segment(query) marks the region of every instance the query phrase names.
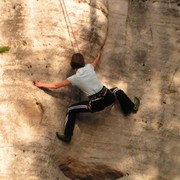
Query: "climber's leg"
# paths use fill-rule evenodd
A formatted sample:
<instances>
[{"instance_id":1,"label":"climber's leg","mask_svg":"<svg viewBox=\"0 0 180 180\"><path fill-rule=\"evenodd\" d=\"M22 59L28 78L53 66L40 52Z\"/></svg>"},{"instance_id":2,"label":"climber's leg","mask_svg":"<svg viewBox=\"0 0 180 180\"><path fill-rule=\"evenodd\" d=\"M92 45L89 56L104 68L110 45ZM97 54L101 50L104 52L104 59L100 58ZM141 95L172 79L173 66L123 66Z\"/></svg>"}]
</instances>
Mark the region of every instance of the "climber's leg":
<instances>
[{"instance_id":1,"label":"climber's leg","mask_svg":"<svg viewBox=\"0 0 180 180\"><path fill-rule=\"evenodd\" d=\"M69 106L66 116L65 121L65 126L64 135L59 135L57 132L56 134L58 138L59 139L65 142L70 142L71 138L72 137L75 124L76 116L77 113L87 112L91 112L90 111L88 107L88 105L89 101L85 101L83 102L82 102Z\"/></svg>"},{"instance_id":2,"label":"climber's leg","mask_svg":"<svg viewBox=\"0 0 180 180\"><path fill-rule=\"evenodd\" d=\"M131 101L131 99L126 95L124 91L116 87L114 88L111 89L111 90L115 95L116 96L121 107L124 114L127 115L132 112L135 111L137 112L140 102L138 98L137 97L135 103Z\"/></svg>"}]
</instances>

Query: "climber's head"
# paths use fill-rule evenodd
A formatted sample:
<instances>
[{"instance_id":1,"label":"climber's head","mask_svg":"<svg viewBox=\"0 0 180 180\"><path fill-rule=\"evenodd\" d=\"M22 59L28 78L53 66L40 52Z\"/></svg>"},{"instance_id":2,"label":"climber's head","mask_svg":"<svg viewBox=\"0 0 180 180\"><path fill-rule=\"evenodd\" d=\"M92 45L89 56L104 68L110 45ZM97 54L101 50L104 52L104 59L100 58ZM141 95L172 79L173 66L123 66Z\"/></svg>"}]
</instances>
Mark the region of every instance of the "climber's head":
<instances>
[{"instance_id":1,"label":"climber's head","mask_svg":"<svg viewBox=\"0 0 180 180\"><path fill-rule=\"evenodd\" d=\"M71 64L72 69L77 69L85 66L85 63L83 55L79 53L75 53L74 55L73 53L73 57L72 55L70 66Z\"/></svg>"}]
</instances>

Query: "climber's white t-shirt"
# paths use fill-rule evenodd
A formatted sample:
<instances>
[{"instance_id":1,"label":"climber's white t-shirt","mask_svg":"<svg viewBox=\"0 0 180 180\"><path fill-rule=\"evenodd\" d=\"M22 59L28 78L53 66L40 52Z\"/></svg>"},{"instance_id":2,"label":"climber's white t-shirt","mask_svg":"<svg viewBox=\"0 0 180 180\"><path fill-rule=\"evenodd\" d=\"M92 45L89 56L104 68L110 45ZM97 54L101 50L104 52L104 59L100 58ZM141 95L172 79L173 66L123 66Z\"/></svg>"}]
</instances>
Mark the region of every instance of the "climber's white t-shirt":
<instances>
[{"instance_id":1,"label":"climber's white t-shirt","mask_svg":"<svg viewBox=\"0 0 180 180\"><path fill-rule=\"evenodd\" d=\"M96 74L94 70L94 68L92 64L88 64L83 67L78 69L76 73L68 78L66 79L71 82L71 84L78 87L79 88L88 96L98 93L103 87L103 85L99 79L98 79Z\"/></svg>"}]
</instances>

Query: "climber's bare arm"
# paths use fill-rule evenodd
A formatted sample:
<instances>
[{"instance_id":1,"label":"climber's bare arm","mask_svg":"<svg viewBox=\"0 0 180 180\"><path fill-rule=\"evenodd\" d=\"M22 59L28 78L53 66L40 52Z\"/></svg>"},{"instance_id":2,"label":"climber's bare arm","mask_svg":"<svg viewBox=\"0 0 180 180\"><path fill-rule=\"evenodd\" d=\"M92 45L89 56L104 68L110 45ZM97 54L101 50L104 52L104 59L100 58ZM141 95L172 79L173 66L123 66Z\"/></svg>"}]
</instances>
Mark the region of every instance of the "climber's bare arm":
<instances>
[{"instance_id":1,"label":"climber's bare arm","mask_svg":"<svg viewBox=\"0 0 180 180\"><path fill-rule=\"evenodd\" d=\"M92 64L94 67L95 68L98 64L100 60L101 53L99 52L95 59L93 60Z\"/></svg>"},{"instance_id":2,"label":"climber's bare arm","mask_svg":"<svg viewBox=\"0 0 180 180\"><path fill-rule=\"evenodd\" d=\"M34 82L34 85L38 87L52 89L57 89L62 87L69 86L71 85L70 81L68 81L67 79L61 82L53 83L46 83L48 84L44 83L43 83L37 80Z\"/></svg>"}]
</instances>

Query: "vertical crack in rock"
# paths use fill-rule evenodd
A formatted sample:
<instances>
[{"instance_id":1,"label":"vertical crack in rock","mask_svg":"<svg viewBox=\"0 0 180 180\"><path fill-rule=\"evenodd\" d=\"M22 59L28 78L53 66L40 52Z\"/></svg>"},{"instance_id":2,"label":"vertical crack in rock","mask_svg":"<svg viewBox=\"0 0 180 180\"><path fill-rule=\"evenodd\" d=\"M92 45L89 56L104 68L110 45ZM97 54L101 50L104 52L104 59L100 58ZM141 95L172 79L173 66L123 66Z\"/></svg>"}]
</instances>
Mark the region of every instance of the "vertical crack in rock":
<instances>
[{"instance_id":1,"label":"vertical crack in rock","mask_svg":"<svg viewBox=\"0 0 180 180\"><path fill-rule=\"evenodd\" d=\"M13 3L7 3L7 8L9 12L11 12L9 17L8 19L4 21L3 32L4 36L9 39L9 44L14 48L16 48L14 52L15 55L18 60L23 58L21 57L26 53L22 48L22 46L26 46L27 45L25 40L23 39L24 35L24 24L25 26L24 17L25 17L24 12L24 8L22 2L15 2Z\"/></svg>"},{"instance_id":2,"label":"vertical crack in rock","mask_svg":"<svg viewBox=\"0 0 180 180\"><path fill-rule=\"evenodd\" d=\"M175 69L170 82L168 88L169 91L171 91L171 87L175 76L179 68L180 60L180 58L177 65L177 67Z\"/></svg>"}]
</instances>

